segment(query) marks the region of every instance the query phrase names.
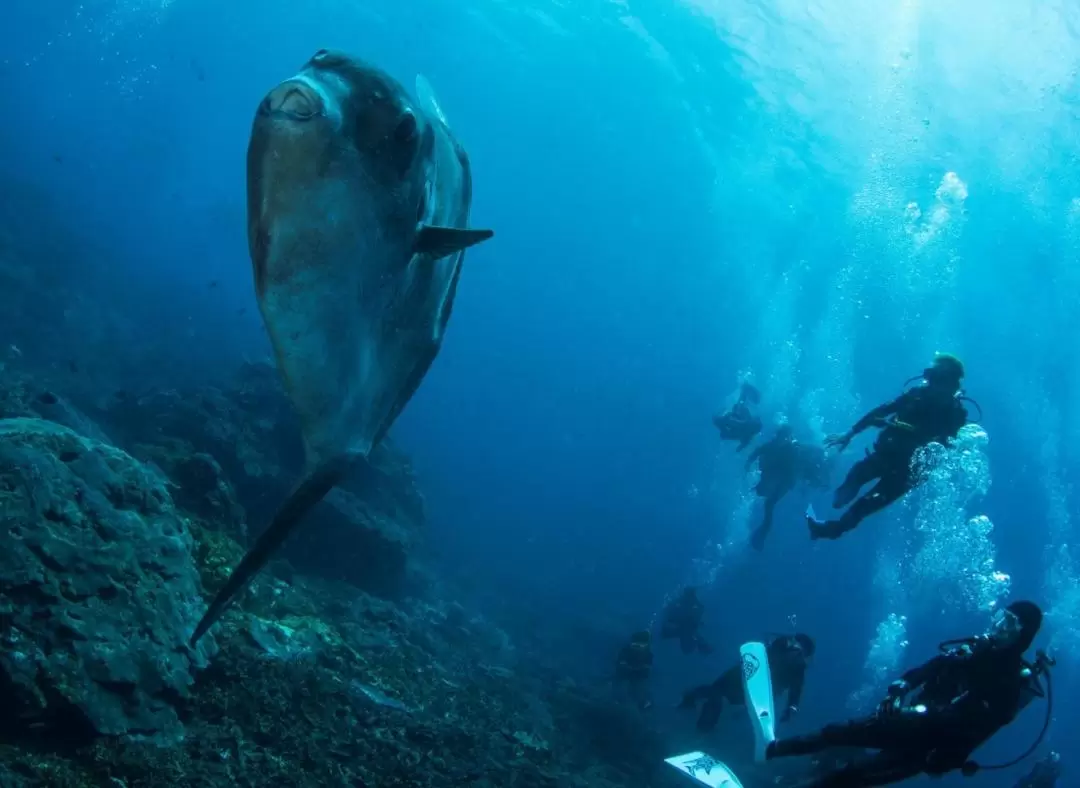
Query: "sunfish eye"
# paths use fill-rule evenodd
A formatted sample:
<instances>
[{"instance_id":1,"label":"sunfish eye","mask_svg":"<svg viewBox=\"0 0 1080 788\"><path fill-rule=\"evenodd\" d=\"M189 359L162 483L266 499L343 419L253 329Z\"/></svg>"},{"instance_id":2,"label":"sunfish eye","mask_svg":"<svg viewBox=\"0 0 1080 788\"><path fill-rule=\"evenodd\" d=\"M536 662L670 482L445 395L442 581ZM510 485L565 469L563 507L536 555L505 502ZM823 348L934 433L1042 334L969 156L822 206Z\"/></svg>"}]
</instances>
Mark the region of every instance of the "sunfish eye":
<instances>
[{"instance_id":1,"label":"sunfish eye","mask_svg":"<svg viewBox=\"0 0 1080 788\"><path fill-rule=\"evenodd\" d=\"M404 145L411 145L415 143L418 135L418 125L414 114L410 111L406 111L399 121L393 133L393 139L398 143Z\"/></svg>"},{"instance_id":2,"label":"sunfish eye","mask_svg":"<svg viewBox=\"0 0 1080 788\"><path fill-rule=\"evenodd\" d=\"M328 53L329 55L329 50L325 49L320 49L313 55L312 60L320 60L324 58Z\"/></svg>"}]
</instances>

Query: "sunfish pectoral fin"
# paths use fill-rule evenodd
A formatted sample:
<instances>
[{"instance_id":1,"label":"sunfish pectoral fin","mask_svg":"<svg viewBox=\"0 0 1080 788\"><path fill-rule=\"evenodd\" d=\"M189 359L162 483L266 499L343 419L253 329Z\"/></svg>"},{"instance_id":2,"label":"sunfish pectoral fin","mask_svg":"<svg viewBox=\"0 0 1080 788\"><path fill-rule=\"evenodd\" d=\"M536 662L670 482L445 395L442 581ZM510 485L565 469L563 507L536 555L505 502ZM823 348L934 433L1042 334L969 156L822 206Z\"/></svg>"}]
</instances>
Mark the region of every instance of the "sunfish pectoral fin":
<instances>
[{"instance_id":1,"label":"sunfish pectoral fin","mask_svg":"<svg viewBox=\"0 0 1080 788\"><path fill-rule=\"evenodd\" d=\"M233 600L243 592L270 559L296 525L344 476L347 465L343 459L321 465L302 479L279 509L269 525L233 571L197 625L190 640L192 646L219 620Z\"/></svg>"},{"instance_id":2,"label":"sunfish pectoral fin","mask_svg":"<svg viewBox=\"0 0 1080 788\"><path fill-rule=\"evenodd\" d=\"M424 254L439 258L448 256L490 239L494 234L492 230L463 229L430 225L421 225L417 233L413 249L413 254Z\"/></svg>"}]
</instances>

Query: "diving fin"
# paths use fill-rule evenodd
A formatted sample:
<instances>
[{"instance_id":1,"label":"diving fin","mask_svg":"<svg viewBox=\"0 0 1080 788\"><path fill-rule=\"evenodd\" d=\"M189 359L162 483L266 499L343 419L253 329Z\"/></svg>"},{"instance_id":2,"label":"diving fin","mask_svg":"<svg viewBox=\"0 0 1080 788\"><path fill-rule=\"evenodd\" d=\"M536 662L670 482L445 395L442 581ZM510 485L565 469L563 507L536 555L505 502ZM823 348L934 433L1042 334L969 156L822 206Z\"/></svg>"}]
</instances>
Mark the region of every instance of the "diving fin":
<instances>
[{"instance_id":1,"label":"diving fin","mask_svg":"<svg viewBox=\"0 0 1080 788\"><path fill-rule=\"evenodd\" d=\"M230 575L197 625L189 642L194 647L198 640L219 620L233 600L247 588L301 519L343 478L346 465L343 461L335 461L319 467L300 482L279 509L269 525L256 541Z\"/></svg>"},{"instance_id":2,"label":"diving fin","mask_svg":"<svg viewBox=\"0 0 1080 788\"><path fill-rule=\"evenodd\" d=\"M741 671L746 700L746 706L751 722L755 740L755 761L762 762L766 759L767 746L775 740L775 709L771 673L766 646L760 642L747 642L740 647Z\"/></svg>"},{"instance_id":3,"label":"diving fin","mask_svg":"<svg viewBox=\"0 0 1080 788\"><path fill-rule=\"evenodd\" d=\"M696 751L666 758L665 762L696 781L710 788L743 788L742 784L735 775L724 763L701 751Z\"/></svg>"},{"instance_id":4,"label":"diving fin","mask_svg":"<svg viewBox=\"0 0 1080 788\"><path fill-rule=\"evenodd\" d=\"M464 250L491 238L495 234L490 230L461 229L457 228L429 225L422 225L419 229L413 247L413 254L427 254L439 259Z\"/></svg>"}]
</instances>

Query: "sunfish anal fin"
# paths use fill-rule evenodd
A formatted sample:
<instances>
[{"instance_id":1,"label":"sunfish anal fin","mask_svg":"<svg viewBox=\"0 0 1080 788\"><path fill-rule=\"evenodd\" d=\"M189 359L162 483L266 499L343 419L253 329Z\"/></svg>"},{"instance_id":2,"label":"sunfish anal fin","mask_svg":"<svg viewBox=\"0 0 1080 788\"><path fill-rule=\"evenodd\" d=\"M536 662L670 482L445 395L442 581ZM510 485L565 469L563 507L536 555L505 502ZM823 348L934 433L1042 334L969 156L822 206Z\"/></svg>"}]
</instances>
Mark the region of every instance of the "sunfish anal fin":
<instances>
[{"instance_id":1,"label":"sunfish anal fin","mask_svg":"<svg viewBox=\"0 0 1080 788\"><path fill-rule=\"evenodd\" d=\"M318 467L301 480L278 510L269 525L231 573L224 586L218 593L197 625L189 641L192 647L218 621L232 602L246 589L299 522L344 476L348 466L345 457Z\"/></svg>"},{"instance_id":2,"label":"sunfish anal fin","mask_svg":"<svg viewBox=\"0 0 1080 788\"><path fill-rule=\"evenodd\" d=\"M413 253L429 255L435 258L443 258L473 246L491 238L495 234L490 230L463 229L430 225L421 225L417 233L413 248Z\"/></svg>"}]
</instances>

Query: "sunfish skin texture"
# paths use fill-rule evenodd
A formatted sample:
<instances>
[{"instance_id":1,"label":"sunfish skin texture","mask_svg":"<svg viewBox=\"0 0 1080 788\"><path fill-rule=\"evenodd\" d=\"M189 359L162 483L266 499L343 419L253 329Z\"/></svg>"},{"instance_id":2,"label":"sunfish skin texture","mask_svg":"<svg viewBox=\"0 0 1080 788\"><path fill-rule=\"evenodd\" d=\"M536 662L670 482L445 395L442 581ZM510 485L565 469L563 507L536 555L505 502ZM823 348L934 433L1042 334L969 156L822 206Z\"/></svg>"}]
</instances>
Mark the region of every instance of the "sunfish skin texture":
<instances>
[{"instance_id":1,"label":"sunfish skin texture","mask_svg":"<svg viewBox=\"0 0 1080 788\"><path fill-rule=\"evenodd\" d=\"M351 469L367 458L415 392L439 350L452 309L465 249L493 236L490 230L467 230L472 188L469 160L420 77L420 102L385 72L345 54L320 49L297 75L271 89L256 113L247 155L248 235L257 301L289 398L299 414L306 452L305 473L284 504L218 593L191 638L193 645L220 617L231 601L246 588L300 519Z\"/></svg>"}]
</instances>

